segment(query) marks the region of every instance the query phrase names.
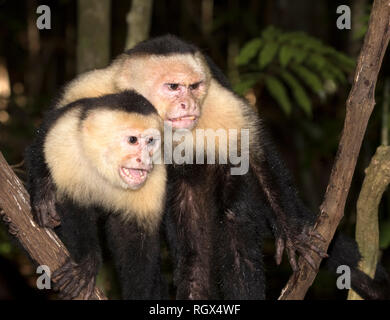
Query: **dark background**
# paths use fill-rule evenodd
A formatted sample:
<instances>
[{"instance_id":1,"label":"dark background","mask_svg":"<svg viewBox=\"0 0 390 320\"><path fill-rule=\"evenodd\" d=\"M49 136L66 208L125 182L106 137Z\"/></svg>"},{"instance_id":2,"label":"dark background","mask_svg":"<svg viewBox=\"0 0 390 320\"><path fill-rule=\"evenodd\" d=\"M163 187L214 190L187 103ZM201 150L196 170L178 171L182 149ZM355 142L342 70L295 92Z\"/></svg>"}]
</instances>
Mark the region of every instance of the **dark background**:
<instances>
[{"instance_id":1,"label":"dark background","mask_svg":"<svg viewBox=\"0 0 390 320\"><path fill-rule=\"evenodd\" d=\"M22 163L24 149L30 143L44 111L64 84L76 76L77 20L77 2L68 0L52 1L24 1L0 0L0 66L8 75L10 96L0 97L0 150L11 165ZM212 30L204 33L200 1L154 0L150 37L171 33L194 43L210 56L225 73L232 77L237 72L245 74L245 67L236 69L229 64L229 49L244 47L250 40L261 36L266 27L275 26L282 32L300 31L343 53L352 60L356 61L370 12L371 1L282 0L214 1ZM256 105L294 177L302 198L313 212L317 212L325 192L343 124L345 112L345 103L351 84L353 68L348 71L344 70L346 81L337 85L336 90L323 99L314 94L305 86L311 101L311 115L306 114L292 98L292 110L288 115L263 85L253 85L251 93L256 99ZM382 110L385 80L389 77L389 59L385 56L376 91L377 105L370 120L359 158L340 229L353 236L356 210L356 203L364 176L364 172L381 141ZM25 255L10 242L4 228L0 225L0 298L22 298L43 296L29 288L35 284L34 270ZM124 51L127 30L126 17L132 3L128 0L113 0L111 4L111 59ZM266 244L265 255L268 278L268 299L276 299L291 273L286 262L281 268L276 268L273 258L274 250L272 240ZM39 31L39 55L31 60L28 27L28 19L36 19L35 8L41 4L49 5L51 10L51 30ZM346 292L335 289L335 278L326 272L321 271L306 299L345 299ZM336 7L342 4L350 5L352 12L352 30L339 30L336 26ZM390 228L384 227L390 224L389 205L389 191L384 194L380 207L381 237L390 237ZM386 241L382 241L383 264L390 271L390 253ZM25 181L24 166L14 167L18 175ZM103 281L103 285L115 297L115 289ZM0 85L7 78L0 71ZM234 85L239 85L240 79L232 79ZM165 271L169 277L170 271L168 264Z\"/></svg>"}]
</instances>

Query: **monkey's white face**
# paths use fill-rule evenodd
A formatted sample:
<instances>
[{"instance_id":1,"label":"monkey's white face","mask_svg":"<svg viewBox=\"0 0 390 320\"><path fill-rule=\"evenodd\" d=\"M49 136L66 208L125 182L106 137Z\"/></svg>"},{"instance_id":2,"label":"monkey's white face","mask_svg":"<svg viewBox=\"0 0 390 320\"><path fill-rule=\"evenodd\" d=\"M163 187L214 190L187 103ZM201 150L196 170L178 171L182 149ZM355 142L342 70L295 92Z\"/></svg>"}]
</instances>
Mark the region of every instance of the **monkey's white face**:
<instances>
[{"instance_id":1,"label":"monkey's white face","mask_svg":"<svg viewBox=\"0 0 390 320\"><path fill-rule=\"evenodd\" d=\"M169 56L160 56L142 57L131 59L125 62L121 69L122 72L118 78L117 86L121 89L134 89L148 99L156 108L161 118L175 129L193 129L196 125L201 114L201 109L203 101L206 95L209 84L209 77L207 69L200 57L191 55L173 55Z\"/></svg>"},{"instance_id":2,"label":"monkey's white face","mask_svg":"<svg viewBox=\"0 0 390 320\"><path fill-rule=\"evenodd\" d=\"M120 161L118 169L119 175L123 182L125 188L129 188L133 190L138 189L144 184L153 167L153 155L160 146L160 137L155 134L156 133L134 129L129 129L123 131L118 134L118 138L120 139L120 148L125 156Z\"/></svg>"},{"instance_id":3,"label":"monkey's white face","mask_svg":"<svg viewBox=\"0 0 390 320\"><path fill-rule=\"evenodd\" d=\"M167 107L161 110L163 119L175 129L179 129L183 128L192 130L195 127L201 112L201 102L206 90L204 80L201 76L195 77L190 77L186 75L173 73L173 74L166 75L157 81L156 88L156 100L161 102Z\"/></svg>"},{"instance_id":4,"label":"monkey's white face","mask_svg":"<svg viewBox=\"0 0 390 320\"><path fill-rule=\"evenodd\" d=\"M159 128L159 120L157 115L148 117L137 114L131 114L119 111L117 112L104 110L91 114L83 121L82 130L82 137L83 149L90 164L103 177L110 183L114 185L125 189L136 190L143 186L153 169L154 157L161 147L161 138Z\"/></svg>"}]
</instances>

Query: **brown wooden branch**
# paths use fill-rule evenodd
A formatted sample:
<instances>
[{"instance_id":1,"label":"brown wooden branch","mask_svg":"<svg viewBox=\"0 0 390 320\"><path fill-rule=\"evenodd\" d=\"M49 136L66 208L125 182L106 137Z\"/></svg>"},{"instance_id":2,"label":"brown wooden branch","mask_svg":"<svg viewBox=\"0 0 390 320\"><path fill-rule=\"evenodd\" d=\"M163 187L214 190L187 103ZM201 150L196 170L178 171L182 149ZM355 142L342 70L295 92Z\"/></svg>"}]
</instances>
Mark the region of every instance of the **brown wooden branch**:
<instances>
[{"instance_id":1,"label":"brown wooden branch","mask_svg":"<svg viewBox=\"0 0 390 320\"><path fill-rule=\"evenodd\" d=\"M30 202L28 193L19 179L12 170L0 151L0 209L2 209L3 222L7 224L9 232L18 239L22 246L27 251L34 262L38 265L47 265L52 272L62 265L69 257L69 253L64 245L53 231L49 229L39 227L34 221L31 212ZM91 299L98 300L105 300L106 298L102 292L96 287L94 293ZM80 292L80 297L84 295L84 292Z\"/></svg>"},{"instance_id":2,"label":"brown wooden branch","mask_svg":"<svg viewBox=\"0 0 390 320\"><path fill-rule=\"evenodd\" d=\"M320 215L314 228L318 232L326 239L325 244L313 238L313 242L326 251L344 213L344 209L353 174L368 121L375 104L374 94L378 75L384 54L388 45L390 34L389 24L390 20L390 0L374 0L369 25L358 60L353 83L346 105L346 117L343 131L336 157L323 203L320 207ZM303 299L307 291L315 279L321 259L318 255L313 257L317 267L316 271L312 270L305 260L300 256L299 261L299 272L291 276L279 299L286 300L292 300Z\"/></svg>"},{"instance_id":3,"label":"brown wooden branch","mask_svg":"<svg viewBox=\"0 0 390 320\"><path fill-rule=\"evenodd\" d=\"M369 165L366 170L366 174L358 200L357 205L356 238L362 258L359 264L359 269L374 279L379 256L379 232L378 209L383 194L390 182L390 147L386 146L379 146ZM361 299L359 295L350 289L348 299L353 300Z\"/></svg>"}]
</instances>

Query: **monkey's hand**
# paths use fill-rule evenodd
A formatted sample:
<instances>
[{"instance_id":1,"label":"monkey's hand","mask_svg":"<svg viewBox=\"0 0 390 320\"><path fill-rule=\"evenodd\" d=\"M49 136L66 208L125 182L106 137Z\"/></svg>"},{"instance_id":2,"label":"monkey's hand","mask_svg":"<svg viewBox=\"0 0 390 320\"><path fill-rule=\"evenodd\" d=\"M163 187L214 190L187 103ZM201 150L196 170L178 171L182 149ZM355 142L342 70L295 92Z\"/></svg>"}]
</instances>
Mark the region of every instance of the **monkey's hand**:
<instances>
[{"instance_id":1,"label":"monkey's hand","mask_svg":"<svg viewBox=\"0 0 390 320\"><path fill-rule=\"evenodd\" d=\"M53 289L59 292L58 296L64 300L68 300L78 298L85 300L87 300L91 297L94 290L96 279L97 271L95 260L89 257L85 259L79 264L73 262L70 258L52 274L52 279L54 282Z\"/></svg>"},{"instance_id":2,"label":"monkey's hand","mask_svg":"<svg viewBox=\"0 0 390 320\"><path fill-rule=\"evenodd\" d=\"M296 256L297 254L302 256L315 271L316 267L312 256L312 252L314 252L323 258L329 257L322 249L321 249L312 243L312 239L316 238L322 241L326 240L317 232L312 230L312 226L305 226L300 232L293 228L294 227L289 226L288 228L283 228L282 232L278 232L278 235L276 237L276 250L275 259L278 266L281 263L284 250L286 250L287 255L291 266L293 270L293 272L297 272L299 268L297 263Z\"/></svg>"},{"instance_id":3,"label":"monkey's hand","mask_svg":"<svg viewBox=\"0 0 390 320\"><path fill-rule=\"evenodd\" d=\"M32 211L34 219L40 227L55 228L61 224L59 215L56 211L55 204L55 192L49 189L42 198L42 196L38 197L32 197L31 202Z\"/></svg>"}]
</instances>

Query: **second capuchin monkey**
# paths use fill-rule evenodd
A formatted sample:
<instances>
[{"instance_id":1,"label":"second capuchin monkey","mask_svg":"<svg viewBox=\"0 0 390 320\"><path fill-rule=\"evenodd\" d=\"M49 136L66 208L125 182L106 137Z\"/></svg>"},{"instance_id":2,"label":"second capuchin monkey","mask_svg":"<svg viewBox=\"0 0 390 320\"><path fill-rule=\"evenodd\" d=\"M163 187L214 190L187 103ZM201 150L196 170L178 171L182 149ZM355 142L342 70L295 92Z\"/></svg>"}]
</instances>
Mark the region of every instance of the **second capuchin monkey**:
<instances>
[{"instance_id":1,"label":"second capuchin monkey","mask_svg":"<svg viewBox=\"0 0 390 320\"><path fill-rule=\"evenodd\" d=\"M249 147L241 150L242 159L247 159L250 165L245 175L232 175L232 169L237 169L237 164L227 161L214 164L196 164L198 158L183 164L174 163L168 166L168 182L167 207L164 223L166 236L174 261L174 281L177 288L177 299L265 299L265 282L261 245L269 224L276 238L277 250L276 259L279 264L285 248L292 268L297 270L296 252L313 265L312 254L326 255L322 251L311 245L310 236L321 237L307 232L316 217L307 210L298 196L289 174L279 157L273 144L262 127L257 113L242 99L233 92L227 79L211 60L196 47L173 36L168 35L143 42L120 56L106 68L85 73L68 84L55 105L58 109L80 98L99 96L128 89L134 89L148 99L156 108L159 115L175 133L191 129L195 139L197 130L249 132ZM54 226L59 223L48 192L46 201L32 201L32 206L38 221L45 226ZM52 181L46 180L32 187L32 193L39 189L52 190ZM205 154L213 153L210 143L205 143ZM243 139L242 135L232 143L239 146ZM222 158L226 160L227 156L222 150ZM219 140L215 139L214 144L218 146Z\"/></svg>"},{"instance_id":2,"label":"second capuchin monkey","mask_svg":"<svg viewBox=\"0 0 390 320\"><path fill-rule=\"evenodd\" d=\"M93 291L97 274L102 261L100 244L105 238L115 264L124 299L160 299L165 297L165 292L162 287L160 265L160 246L159 233L164 207L166 184L166 172L164 164L156 164L160 151L162 122L155 109L146 99L132 91L126 91L121 93L77 100L59 109L49 110L34 142L28 149L26 156L30 192L33 200L44 205L49 192L51 204L61 220L61 225L54 229L70 252L72 260L66 263L53 273L54 288L60 290L60 296L65 299L76 298L83 289L85 293L84 299L88 299ZM35 183L44 184L49 179L52 189L30 189Z\"/></svg>"}]
</instances>

